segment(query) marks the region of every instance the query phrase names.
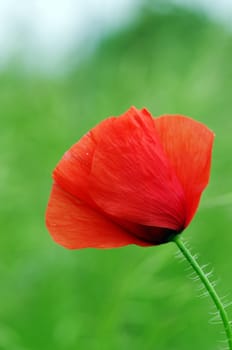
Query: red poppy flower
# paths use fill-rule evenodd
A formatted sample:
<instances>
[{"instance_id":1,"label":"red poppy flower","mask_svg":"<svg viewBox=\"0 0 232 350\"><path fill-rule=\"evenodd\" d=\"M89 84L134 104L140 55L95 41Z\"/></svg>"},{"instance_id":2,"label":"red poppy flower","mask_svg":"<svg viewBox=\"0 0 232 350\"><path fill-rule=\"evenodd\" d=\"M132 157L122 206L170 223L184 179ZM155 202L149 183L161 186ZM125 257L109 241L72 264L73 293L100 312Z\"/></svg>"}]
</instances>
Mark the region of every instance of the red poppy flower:
<instances>
[{"instance_id":1,"label":"red poppy flower","mask_svg":"<svg viewBox=\"0 0 232 350\"><path fill-rule=\"evenodd\" d=\"M46 224L49 231L56 242L70 249L89 247L104 248L110 248L133 244L144 246L165 243L174 235L179 233L187 227L196 212L202 192L208 184L214 135L206 126L189 118L179 115L166 115L154 119L146 109L138 110L133 107L120 117L111 117L103 121L84 136L73 146L67 151L53 172L54 180L46 214Z\"/></svg>"}]
</instances>

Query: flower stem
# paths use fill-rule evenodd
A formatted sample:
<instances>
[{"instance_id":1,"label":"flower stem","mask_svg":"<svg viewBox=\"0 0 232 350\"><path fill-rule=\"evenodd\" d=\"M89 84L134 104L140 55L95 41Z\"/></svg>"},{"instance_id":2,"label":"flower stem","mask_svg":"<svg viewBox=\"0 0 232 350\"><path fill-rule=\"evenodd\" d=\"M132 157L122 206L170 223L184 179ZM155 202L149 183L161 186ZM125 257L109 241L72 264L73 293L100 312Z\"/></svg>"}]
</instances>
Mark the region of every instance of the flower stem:
<instances>
[{"instance_id":1,"label":"flower stem","mask_svg":"<svg viewBox=\"0 0 232 350\"><path fill-rule=\"evenodd\" d=\"M223 304L214 287L205 273L202 268L186 246L182 240L178 235L173 238L173 243L174 241L182 253L183 255L190 264L205 287L208 293L212 299L219 313L224 326L225 331L229 347L230 350L232 350L232 331L230 322L228 316L227 312Z\"/></svg>"}]
</instances>

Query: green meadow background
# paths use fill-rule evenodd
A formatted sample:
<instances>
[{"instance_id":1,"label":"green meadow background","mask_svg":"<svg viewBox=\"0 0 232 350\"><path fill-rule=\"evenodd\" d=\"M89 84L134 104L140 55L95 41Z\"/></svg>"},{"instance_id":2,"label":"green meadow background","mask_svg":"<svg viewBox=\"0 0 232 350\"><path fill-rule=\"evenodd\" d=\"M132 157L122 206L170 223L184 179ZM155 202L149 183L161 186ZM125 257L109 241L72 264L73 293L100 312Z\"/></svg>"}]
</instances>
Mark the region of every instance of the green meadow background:
<instances>
[{"instance_id":1,"label":"green meadow background","mask_svg":"<svg viewBox=\"0 0 232 350\"><path fill-rule=\"evenodd\" d=\"M133 105L139 108L146 107L155 115L167 113L179 113L188 115L208 125L216 133L211 180L194 220L183 235L190 243L194 252L199 252L199 260L204 264L209 262L209 270L213 269L218 291L230 301L232 297L232 205L229 194L232 190L232 34L221 25L211 22L205 15L171 7L168 11L156 12L147 8L135 19L115 33L107 34L94 52L66 73L59 76L42 76L26 73L13 65L0 73L0 303L0 350L131 350L214 350L224 348L222 326L210 322L214 309L209 299L200 297L199 284L188 277L190 271L185 263L175 257L177 249L172 243L150 248L131 246L113 250L66 250L53 242L45 228L44 215L51 186L51 173L63 153L89 129L109 115L119 115ZM232 318L230 307L228 311Z\"/></svg>"}]
</instances>

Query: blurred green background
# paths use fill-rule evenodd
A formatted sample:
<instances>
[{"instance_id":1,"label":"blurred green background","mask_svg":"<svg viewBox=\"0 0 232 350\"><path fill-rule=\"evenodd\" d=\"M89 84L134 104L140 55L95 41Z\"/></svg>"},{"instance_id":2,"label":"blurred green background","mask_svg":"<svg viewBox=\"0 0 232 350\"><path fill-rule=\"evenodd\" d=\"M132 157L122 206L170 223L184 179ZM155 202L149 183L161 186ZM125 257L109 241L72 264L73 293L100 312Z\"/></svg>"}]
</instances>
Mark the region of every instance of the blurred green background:
<instances>
[{"instance_id":1,"label":"blurred green background","mask_svg":"<svg viewBox=\"0 0 232 350\"><path fill-rule=\"evenodd\" d=\"M133 105L139 108L147 107L153 115L168 113L179 113L188 115L208 125L216 134L211 181L203 197L198 213L184 235L195 251L200 253L200 263L210 263L209 270L213 267L218 290L223 296L232 291L231 263L232 239L232 205L227 194L231 192L232 164L231 157L232 143L231 139L232 125L231 111L232 97L232 35L224 26L212 22L204 14L173 7L158 11L146 6L134 20L114 33L107 33L96 49L80 62L61 75L40 75L26 72L13 64L0 72L0 191L1 195L0 208L1 231L0 240L0 350L39 350L43 349L70 350L78 349L91 350L152 350L221 349L223 337L221 325L211 325L209 312L214 310L209 299L200 298L199 286L189 278L185 263L181 263L175 258L176 248L173 244L150 248L131 246L113 250L92 250L68 251L53 242L44 226L44 215L51 186L51 173L62 154L88 130L101 120L110 115L119 115Z\"/></svg>"}]
</instances>

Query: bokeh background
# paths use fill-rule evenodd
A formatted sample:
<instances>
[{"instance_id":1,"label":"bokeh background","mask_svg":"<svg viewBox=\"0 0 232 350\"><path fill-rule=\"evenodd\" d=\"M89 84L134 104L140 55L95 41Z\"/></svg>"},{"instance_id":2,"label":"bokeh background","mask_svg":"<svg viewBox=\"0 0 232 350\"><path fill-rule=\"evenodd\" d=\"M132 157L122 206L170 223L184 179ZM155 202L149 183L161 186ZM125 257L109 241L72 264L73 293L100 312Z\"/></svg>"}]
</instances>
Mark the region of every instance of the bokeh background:
<instances>
[{"instance_id":1,"label":"bokeh background","mask_svg":"<svg viewBox=\"0 0 232 350\"><path fill-rule=\"evenodd\" d=\"M231 115L232 95L232 37L230 19L232 15L231 4L224 0L217 5L204 1L186 1L184 6L181 1L78 1L25 1L2 0L0 4L0 252L0 350L72 350L76 349L91 350L169 350L221 349L224 345L221 325L210 324L212 307L209 299L199 297L198 284L188 278L189 270L175 257L176 247L171 244L146 249L133 246L112 250L92 250L68 251L54 243L45 228L44 215L51 186L51 172L63 153L90 128L109 115L119 115L133 105L139 108L146 106L153 114L178 113L188 115L208 125L216 134L211 181L194 220L184 234L203 264L209 263L209 270L213 267L218 291L232 300L231 254L232 248L232 197L231 193L232 165L232 119Z\"/></svg>"}]
</instances>

